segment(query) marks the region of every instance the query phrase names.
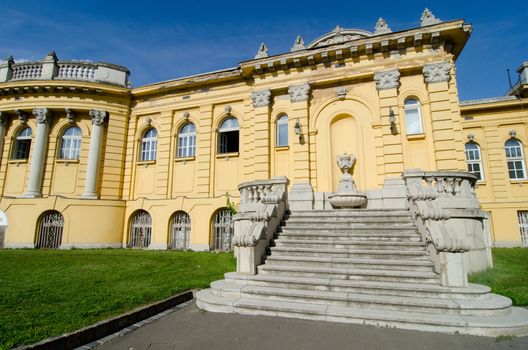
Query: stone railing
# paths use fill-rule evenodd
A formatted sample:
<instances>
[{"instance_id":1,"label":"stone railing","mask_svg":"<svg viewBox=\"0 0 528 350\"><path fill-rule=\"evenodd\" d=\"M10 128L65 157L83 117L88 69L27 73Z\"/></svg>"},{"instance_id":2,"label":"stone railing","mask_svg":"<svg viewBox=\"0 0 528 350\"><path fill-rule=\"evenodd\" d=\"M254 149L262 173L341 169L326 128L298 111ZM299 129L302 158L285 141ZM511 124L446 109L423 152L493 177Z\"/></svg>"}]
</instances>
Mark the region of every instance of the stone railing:
<instances>
[{"instance_id":1,"label":"stone railing","mask_svg":"<svg viewBox=\"0 0 528 350\"><path fill-rule=\"evenodd\" d=\"M287 187L289 182L286 177L277 177L270 180L258 180L244 183L239 186L241 197L240 201L239 212L234 218L235 224L233 242L237 259L237 272L251 274L256 274L256 267L262 263L262 259L265 253L270 241L273 237L287 209Z\"/></svg>"},{"instance_id":2,"label":"stone railing","mask_svg":"<svg viewBox=\"0 0 528 350\"><path fill-rule=\"evenodd\" d=\"M435 269L440 275L442 283L447 286L467 286L467 262L463 255L472 251L478 252L486 249L484 234L483 220L485 216L476 197L474 188L478 177L472 174L461 172L426 172L414 169L406 171L403 175L407 190L407 196L411 212L420 233L435 264ZM473 255L473 259L479 259L478 255Z\"/></svg>"},{"instance_id":3,"label":"stone railing","mask_svg":"<svg viewBox=\"0 0 528 350\"><path fill-rule=\"evenodd\" d=\"M38 61L15 63L12 56L0 64L0 83L4 82L30 80L69 80L95 82L120 86L125 87L129 86L128 76L130 71L124 67L106 63L99 63L83 61L59 61L54 52L50 52L42 61Z\"/></svg>"}]
</instances>

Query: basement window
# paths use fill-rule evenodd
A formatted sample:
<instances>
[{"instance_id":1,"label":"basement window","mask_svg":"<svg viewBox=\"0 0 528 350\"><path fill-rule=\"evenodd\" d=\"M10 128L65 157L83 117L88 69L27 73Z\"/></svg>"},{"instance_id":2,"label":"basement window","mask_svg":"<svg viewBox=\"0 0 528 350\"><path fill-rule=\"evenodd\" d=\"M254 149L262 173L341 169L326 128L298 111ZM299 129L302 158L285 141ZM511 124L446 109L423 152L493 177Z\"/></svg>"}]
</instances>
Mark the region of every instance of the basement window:
<instances>
[{"instance_id":1,"label":"basement window","mask_svg":"<svg viewBox=\"0 0 528 350\"><path fill-rule=\"evenodd\" d=\"M220 126L219 130L218 141L219 146L218 151L219 154L234 153L239 152L239 126L238 121L235 117L231 117L224 120Z\"/></svg>"}]
</instances>

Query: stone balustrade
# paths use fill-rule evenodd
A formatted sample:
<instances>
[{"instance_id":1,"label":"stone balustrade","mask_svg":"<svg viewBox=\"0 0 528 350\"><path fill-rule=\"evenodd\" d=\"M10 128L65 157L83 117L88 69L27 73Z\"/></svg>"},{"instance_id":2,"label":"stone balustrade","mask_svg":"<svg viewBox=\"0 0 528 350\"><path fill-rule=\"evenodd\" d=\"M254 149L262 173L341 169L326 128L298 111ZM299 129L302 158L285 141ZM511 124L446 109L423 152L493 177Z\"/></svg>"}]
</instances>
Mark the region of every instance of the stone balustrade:
<instances>
[{"instance_id":1,"label":"stone balustrade","mask_svg":"<svg viewBox=\"0 0 528 350\"><path fill-rule=\"evenodd\" d=\"M241 197L239 212L234 218L235 224L233 242L237 259L237 272L251 274L256 274L256 267L262 263L262 258L282 219L287 208L287 187L289 182L286 177L276 177L269 180L258 180L244 183L239 186Z\"/></svg>"},{"instance_id":2,"label":"stone balustrade","mask_svg":"<svg viewBox=\"0 0 528 350\"><path fill-rule=\"evenodd\" d=\"M491 262L487 261L487 247L483 221L486 216L480 209L480 204L476 198L475 189L477 178L474 174L459 172L425 172L418 169L413 169L405 172L402 176L406 184L408 203L418 229L426 243L429 252L435 264L435 268L440 275L442 283L447 286L467 286L467 272L481 270L488 266ZM468 258L463 258L465 253Z\"/></svg>"},{"instance_id":3,"label":"stone balustrade","mask_svg":"<svg viewBox=\"0 0 528 350\"><path fill-rule=\"evenodd\" d=\"M80 61L59 61L54 52L50 52L42 61L36 61L16 63L11 57L0 64L0 83L13 81L36 80L69 80L95 82L100 83L128 87L129 83L128 79L129 75L128 69L124 67L107 63Z\"/></svg>"}]
</instances>

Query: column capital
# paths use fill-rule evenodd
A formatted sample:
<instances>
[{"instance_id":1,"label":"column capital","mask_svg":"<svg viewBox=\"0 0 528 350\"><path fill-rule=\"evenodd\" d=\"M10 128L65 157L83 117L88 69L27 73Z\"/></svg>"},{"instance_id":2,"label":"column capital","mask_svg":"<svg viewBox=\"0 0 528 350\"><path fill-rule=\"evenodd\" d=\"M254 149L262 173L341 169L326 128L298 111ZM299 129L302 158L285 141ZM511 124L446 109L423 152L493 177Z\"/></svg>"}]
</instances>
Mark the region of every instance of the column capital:
<instances>
[{"instance_id":1,"label":"column capital","mask_svg":"<svg viewBox=\"0 0 528 350\"><path fill-rule=\"evenodd\" d=\"M41 108L34 108L32 112L35 117L38 124L49 123L51 119L51 114L48 108L43 107Z\"/></svg>"},{"instance_id":2,"label":"column capital","mask_svg":"<svg viewBox=\"0 0 528 350\"><path fill-rule=\"evenodd\" d=\"M392 69L394 70L381 71L375 72L374 77L376 84L376 88L379 90L398 88L400 83L399 78L400 80L400 73L398 69Z\"/></svg>"},{"instance_id":3,"label":"column capital","mask_svg":"<svg viewBox=\"0 0 528 350\"><path fill-rule=\"evenodd\" d=\"M0 111L0 126L6 126L8 121L9 116L8 115L6 112Z\"/></svg>"},{"instance_id":4,"label":"column capital","mask_svg":"<svg viewBox=\"0 0 528 350\"><path fill-rule=\"evenodd\" d=\"M26 112L19 109L16 109L15 112L17 114L18 118L22 124L26 124L28 119L28 116Z\"/></svg>"},{"instance_id":5,"label":"column capital","mask_svg":"<svg viewBox=\"0 0 528 350\"><path fill-rule=\"evenodd\" d=\"M90 110L89 114L92 118L92 124L100 126L103 124L105 119L107 115L107 111L103 110L97 110L94 109Z\"/></svg>"},{"instance_id":6,"label":"column capital","mask_svg":"<svg viewBox=\"0 0 528 350\"><path fill-rule=\"evenodd\" d=\"M426 83L430 84L431 83L444 82L449 82L451 77L450 73L451 69L451 63L447 61L443 61L439 62L436 62L423 65L423 72Z\"/></svg>"},{"instance_id":7,"label":"column capital","mask_svg":"<svg viewBox=\"0 0 528 350\"><path fill-rule=\"evenodd\" d=\"M308 82L302 84L289 86L288 91L289 95L290 93L290 98L291 102L300 102L309 100L310 86Z\"/></svg>"},{"instance_id":8,"label":"column capital","mask_svg":"<svg viewBox=\"0 0 528 350\"><path fill-rule=\"evenodd\" d=\"M261 90L251 91L251 97L253 104L253 108L260 107L265 107L269 106L271 99L271 90L269 89L265 89Z\"/></svg>"}]
</instances>

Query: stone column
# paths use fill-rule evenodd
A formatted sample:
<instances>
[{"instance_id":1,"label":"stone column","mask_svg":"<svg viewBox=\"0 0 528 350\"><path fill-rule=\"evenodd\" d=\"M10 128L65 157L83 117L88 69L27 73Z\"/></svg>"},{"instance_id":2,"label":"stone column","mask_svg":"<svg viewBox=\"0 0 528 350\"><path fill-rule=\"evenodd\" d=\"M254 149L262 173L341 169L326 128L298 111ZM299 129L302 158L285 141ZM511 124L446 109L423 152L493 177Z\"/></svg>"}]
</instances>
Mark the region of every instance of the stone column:
<instances>
[{"instance_id":1,"label":"stone column","mask_svg":"<svg viewBox=\"0 0 528 350\"><path fill-rule=\"evenodd\" d=\"M85 184L85 190L81 197L89 199L97 199L98 197L97 192L96 194L99 173L103 128L103 124L108 112L101 110L92 110L88 113L92 118L92 126L90 144L89 150Z\"/></svg>"},{"instance_id":2,"label":"stone column","mask_svg":"<svg viewBox=\"0 0 528 350\"><path fill-rule=\"evenodd\" d=\"M42 196L42 182L44 170L44 165L46 160L46 156L49 134L49 126L51 118L51 114L47 108L35 108L32 113L36 118L37 125L35 138L30 167L29 180L27 191L24 197L34 198Z\"/></svg>"},{"instance_id":3,"label":"stone column","mask_svg":"<svg viewBox=\"0 0 528 350\"><path fill-rule=\"evenodd\" d=\"M3 112L0 112L0 159L2 159L4 146L4 140L7 123L8 119L7 115Z\"/></svg>"}]
</instances>

